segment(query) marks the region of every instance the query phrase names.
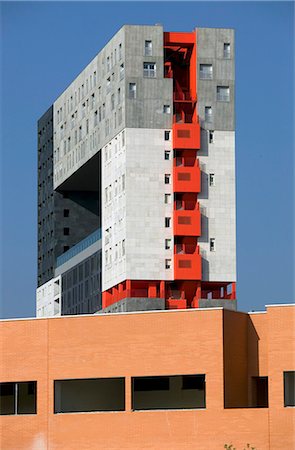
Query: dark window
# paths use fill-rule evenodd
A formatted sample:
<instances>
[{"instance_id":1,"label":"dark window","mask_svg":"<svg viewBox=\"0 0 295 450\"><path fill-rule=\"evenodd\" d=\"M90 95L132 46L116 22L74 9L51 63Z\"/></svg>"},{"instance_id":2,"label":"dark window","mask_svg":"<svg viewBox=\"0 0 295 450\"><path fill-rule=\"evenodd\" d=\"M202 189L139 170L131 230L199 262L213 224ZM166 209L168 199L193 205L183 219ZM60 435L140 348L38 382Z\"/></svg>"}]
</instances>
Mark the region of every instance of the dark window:
<instances>
[{"instance_id":1,"label":"dark window","mask_svg":"<svg viewBox=\"0 0 295 450\"><path fill-rule=\"evenodd\" d=\"M284 406L287 407L294 407L295 405L295 371L285 371L284 374Z\"/></svg>"},{"instance_id":2,"label":"dark window","mask_svg":"<svg viewBox=\"0 0 295 450\"><path fill-rule=\"evenodd\" d=\"M69 235L70 233L70 231L68 227L65 227L63 230L63 234L65 235Z\"/></svg>"},{"instance_id":3,"label":"dark window","mask_svg":"<svg viewBox=\"0 0 295 450\"><path fill-rule=\"evenodd\" d=\"M18 382L0 383L0 415L28 414L36 414L36 401L37 381L31 381L29 382Z\"/></svg>"},{"instance_id":4,"label":"dark window","mask_svg":"<svg viewBox=\"0 0 295 450\"><path fill-rule=\"evenodd\" d=\"M132 410L138 410L163 409L186 409L205 408L205 375L176 375L178 376L138 377L132 378Z\"/></svg>"},{"instance_id":5,"label":"dark window","mask_svg":"<svg viewBox=\"0 0 295 450\"><path fill-rule=\"evenodd\" d=\"M69 211L70 213L69 209L64 209L64 217L69 217Z\"/></svg>"},{"instance_id":6,"label":"dark window","mask_svg":"<svg viewBox=\"0 0 295 450\"><path fill-rule=\"evenodd\" d=\"M268 377L253 377L253 385L252 383L253 391L252 389L253 399L252 405L253 407L262 408L267 408L268 406Z\"/></svg>"},{"instance_id":7,"label":"dark window","mask_svg":"<svg viewBox=\"0 0 295 450\"><path fill-rule=\"evenodd\" d=\"M63 252L65 252L69 250L69 246L64 246L63 248Z\"/></svg>"},{"instance_id":8,"label":"dark window","mask_svg":"<svg viewBox=\"0 0 295 450\"><path fill-rule=\"evenodd\" d=\"M125 378L98 378L96 379L58 380L54 381L54 412L57 413L83 412L100 411L125 411Z\"/></svg>"},{"instance_id":9,"label":"dark window","mask_svg":"<svg viewBox=\"0 0 295 450\"><path fill-rule=\"evenodd\" d=\"M166 141L169 141L170 137L170 131L165 131L164 136Z\"/></svg>"}]
</instances>

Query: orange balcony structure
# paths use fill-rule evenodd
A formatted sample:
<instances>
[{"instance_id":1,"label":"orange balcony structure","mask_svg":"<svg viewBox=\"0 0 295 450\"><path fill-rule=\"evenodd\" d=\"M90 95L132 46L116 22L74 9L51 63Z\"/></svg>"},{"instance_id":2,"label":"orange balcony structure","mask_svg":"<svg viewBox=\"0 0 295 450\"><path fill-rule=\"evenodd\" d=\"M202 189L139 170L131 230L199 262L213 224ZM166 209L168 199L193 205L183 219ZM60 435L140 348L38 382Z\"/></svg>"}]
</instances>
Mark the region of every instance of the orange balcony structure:
<instances>
[{"instance_id":1,"label":"orange balcony structure","mask_svg":"<svg viewBox=\"0 0 295 450\"><path fill-rule=\"evenodd\" d=\"M174 210L174 236L201 236L201 216L198 203L195 209L191 210L185 210L181 209L177 210Z\"/></svg>"},{"instance_id":2,"label":"orange balcony structure","mask_svg":"<svg viewBox=\"0 0 295 450\"><path fill-rule=\"evenodd\" d=\"M202 272L202 265L201 256L199 253L199 247L197 247L195 253L187 254L180 253L174 254L174 280L201 280Z\"/></svg>"},{"instance_id":3,"label":"orange balcony structure","mask_svg":"<svg viewBox=\"0 0 295 450\"><path fill-rule=\"evenodd\" d=\"M194 166L174 166L173 173L173 181L174 185L173 188L174 192L193 193L199 193L201 190L201 174L199 164L197 159Z\"/></svg>"},{"instance_id":4,"label":"orange balcony structure","mask_svg":"<svg viewBox=\"0 0 295 450\"><path fill-rule=\"evenodd\" d=\"M200 149L200 127L199 123L174 123L172 127L173 133L172 132L173 138L173 149L194 149L196 150Z\"/></svg>"}]
</instances>

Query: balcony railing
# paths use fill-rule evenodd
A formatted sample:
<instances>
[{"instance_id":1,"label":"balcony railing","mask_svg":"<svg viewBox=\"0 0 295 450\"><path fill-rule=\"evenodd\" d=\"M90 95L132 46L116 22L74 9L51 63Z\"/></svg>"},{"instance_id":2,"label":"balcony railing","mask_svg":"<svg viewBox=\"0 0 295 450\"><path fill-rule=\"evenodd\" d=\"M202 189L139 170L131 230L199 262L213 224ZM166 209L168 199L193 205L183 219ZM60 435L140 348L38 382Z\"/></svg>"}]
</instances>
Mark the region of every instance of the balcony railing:
<instances>
[{"instance_id":1,"label":"balcony railing","mask_svg":"<svg viewBox=\"0 0 295 450\"><path fill-rule=\"evenodd\" d=\"M184 166L174 167L173 172L173 188L174 192L178 192L183 193L187 192L196 193L200 192L201 184L201 175L199 165L198 167L197 163L193 166Z\"/></svg>"},{"instance_id":2,"label":"balcony railing","mask_svg":"<svg viewBox=\"0 0 295 450\"><path fill-rule=\"evenodd\" d=\"M174 276L175 280L201 280L202 272L202 263L201 256L199 253L199 248L195 253L191 254L174 254Z\"/></svg>"},{"instance_id":3,"label":"balcony railing","mask_svg":"<svg viewBox=\"0 0 295 450\"><path fill-rule=\"evenodd\" d=\"M201 216L200 212L198 208L194 210L174 210L174 236L201 236Z\"/></svg>"},{"instance_id":4,"label":"balcony railing","mask_svg":"<svg viewBox=\"0 0 295 450\"><path fill-rule=\"evenodd\" d=\"M58 257L56 261L56 267L58 267L68 261L75 256L96 242L101 239L101 229L99 228L92 233L84 239L82 240L67 251Z\"/></svg>"},{"instance_id":5,"label":"balcony railing","mask_svg":"<svg viewBox=\"0 0 295 450\"><path fill-rule=\"evenodd\" d=\"M200 148L200 127L199 123L173 123L173 148L176 149L196 149L196 150Z\"/></svg>"}]
</instances>

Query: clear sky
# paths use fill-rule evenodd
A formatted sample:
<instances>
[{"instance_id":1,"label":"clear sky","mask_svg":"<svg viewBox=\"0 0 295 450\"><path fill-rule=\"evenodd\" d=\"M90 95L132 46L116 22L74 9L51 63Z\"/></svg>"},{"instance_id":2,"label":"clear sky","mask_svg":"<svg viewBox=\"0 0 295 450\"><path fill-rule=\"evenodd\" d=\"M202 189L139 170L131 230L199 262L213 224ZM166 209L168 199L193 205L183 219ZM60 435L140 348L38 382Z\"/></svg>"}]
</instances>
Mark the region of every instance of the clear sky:
<instances>
[{"instance_id":1,"label":"clear sky","mask_svg":"<svg viewBox=\"0 0 295 450\"><path fill-rule=\"evenodd\" d=\"M123 24L163 24L165 31L192 31L194 27L228 27L236 29L236 151L237 173L237 259L238 277L237 290L239 309L246 311L264 309L264 304L294 302L294 296L293 186L294 112L294 3L286 2L107 2L1 2L2 41L1 144L2 149L1 170L1 241L1 317L22 317L35 315L35 298L37 263L37 120L93 57L101 49Z\"/></svg>"}]
</instances>

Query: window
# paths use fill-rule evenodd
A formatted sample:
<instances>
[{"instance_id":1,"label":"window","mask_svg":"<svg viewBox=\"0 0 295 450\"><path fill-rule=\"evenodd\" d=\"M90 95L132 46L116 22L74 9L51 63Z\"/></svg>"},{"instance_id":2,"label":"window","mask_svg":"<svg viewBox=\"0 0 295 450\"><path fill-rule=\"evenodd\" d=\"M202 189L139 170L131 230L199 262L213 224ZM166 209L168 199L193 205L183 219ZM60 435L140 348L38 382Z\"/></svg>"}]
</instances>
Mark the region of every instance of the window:
<instances>
[{"instance_id":1,"label":"window","mask_svg":"<svg viewBox=\"0 0 295 450\"><path fill-rule=\"evenodd\" d=\"M66 236L70 234L70 231L68 227L65 227L63 230L63 234Z\"/></svg>"},{"instance_id":2,"label":"window","mask_svg":"<svg viewBox=\"0 0 295 450\"><path fill-rule=\"evenodd\" d=\"M263 408L261 407L267 408L268 406L268 377L252 377L252 407L259 408Z\"/></svg>"},{"instance_id":3,"label":"window","mask_svg":"<svg viewBox=\"0 0 295 450\"><path fill-rule=\"evenodd\" d=\"M143 65L143 76L149 78L155 78L156 76L156 63L152 63L144 62Z\"/></svg>"},{"instance_id":4,"label":"window","mask_svg":"<svg viewBox=\"0 0 295 450\"><path fill-rule=\"evenodd\" d=\"M295 371L285 371L283 375L284 375L284 406L287 407L295 407Z\"/></svg>"},{"instance_id":5,"label":"window","mask_svg":"<svg viewBox=\"0 0 295 450\"><path fill-rule=\"evenodd\" d=\"M171 249L171 244L172 240L170 239L165 239L165 249Z\"/></svg>"},{"instance_id":6,"label":"window","mask_svg":"<svg viewBox=\"0 0 295 450\"><path fill-rule=\"evenodd\" d=\"M230 45L230 43L224 43L223 48L223 55L224 59L229 59L230 57L231 50Z\"/></svg>"},{"instance_id":7,"label":"window","mask_svg":"<svg viewBox=\"0 0 295 450\"><path fill-rule=\"evenodd\" d=\"M121 64L120 67L120 79L121 81L124 77L124 72L125 74L124 69L124 64Z\"/></svg>"},{"instance_id":8,"label":"window","mask_svg":"<svg viewBox=\"0 0 295 450\"><path fill-rule=\"evenodd\" d=\"M132 378L132 410L138 410L163 409L182 409L205 408L205 375L177 375L175 376L163 376L141 377L136 377Z\"/></svg>"},{"instance_id":9,"label":"window","mask_svg":"<svg viewBox=\"0 0 295 450\"><path fill-rule=\"evenodd\" d=\"M216 250L215 245L215 238L210 238L210 251L214 251Z\"/></svg>"},{"instance_id":10,"label":"window","mask_svg":"<svg viewBox=\"0 0 295 450\"><path fill-rule=\"evenodd\" d=\"M122 58L122 45L120 42L119 47L119 60L123 59Z\"/></svg>"},{"instance_id":11,"label":"window","mask_svg":"<svg viewBox=\"0 0 295 450\"><path fill-rule=\"evenodd\" d=\"M205 106L205 121L211 123L212 121L212 107L210 106Z\"/></svg>"},{"instance_id":12,"label":"window","mask_svg":"<svg viewBox=\"0 0 295 450\"><path fill-rule=\"evenodd\" d=\"M125 254L125 240L126 239L122 240L122 256L126 255Z\"/></svg>"},{"instance_id":13,"label":"window","mask_svg":"<svg viewBox=\"0 0 295 450\"><path fill-rule=\"evenodd\" d=\"M200 74L200 79L212 79L213 77L213 68L212 64L200 64L200 69L199 76Z\"/></svg>"},{"instance_id":14,"label":"window","mask_svg":"<svg viewBox=\"0 0 295 450\"><path fill-rule=\"evenodd\" d=\"M107 93L110 92L111 86L111 80L110 76L107 80L106 87L106 91Z\"/></svg>"},{"instance_id":15,"label":"window","mask_svg":"<svg viewBox=\"0 0 295 450\"><path fill-rule=\"evenodd\" d=\"M115 106L115 97L113 93L111 96L111 110L114 110Z\"/></svg>"},{"instance_id":16,"label":"window","mask_svg":"<svg viewBox=\"0 0 295 450\"><path fill-rule=\"evenodd\" d=\"M65 246L64 245L63 250L64 253L69 250L70 247L69 246Z\"/></svg>"},{"instance_id":17,"label":"window","mask_svg":"<svg viewBox=\"0 0 295 450\"><path fill-rule=\"evenodd\" d=\"M12 382L0 383L0 415L30 414L36 414L37 410L36 406L37 386L37 381L30 381L28 382Z\"/></svg>"},{"instance_id":18,"label":"window","mask_svg":"<svg viewBox=\"0 0 295 450\"><path fill-rule=\"evenodd\" d=\"M117 95L118 99L118 104L120 104L121 100L121 91L119 87L118 89Z\"/></svg>"},{"instance_id":19,"label":"window","mask_svg":"<svg viewBox=\"0 0 295 450\"><path fill-rule=\"evenodd\" d=\"M163 113L166 114L170 114L171 112L171 110L170 105L164 105L163 108Z\"/></svg>"},{"instance_id":20,"label":"window","mask_svg":"<svg viewBox=\"0 0 295 450\"><path fill-rule=\"evenodd\" d=\"M171 152L172 151L166 150L165 151L165 155L164 153L165 160L170 160Z\"/></svg>"},{"instance_id":21,"label":"window","mask_svg":"<svg viewBox=\"0 0 295 450\"><path fill-rule=\"evenodd\" d=\"M230 100L230 91L228 86L217 86L217 101L229 102Z\"/></svg>"},{"instance_id":22,"label":"window","mask_svg":"<svg viewBox=\"0 0 295 450\"><path fill-rule=\"evenodd\" d=\"M145 50L144 55L147 56L151 56L152 54L152 41L150 40L145 40Z\"/></svg>"},{"instance_id":23,"label":"window","mask_svg":"<svg viewBox=\"0 0 295 450\"><path fill-rule=\"evenodd\" d=\"M209 131L209 143L213 143L214 141L214 131L210 130Z\"/></svg>"},{"instance_id":24,"label":"window","mask_svg":"<svg viewBox=\"0 0 295 450\"><path fill-rule=\"evenodd\" d=\"M171 259L165 259L165 269L171 269Z\"/></svg>"},{"instance_id":25,"label":"window","mask_svg":"<svg viewBox=\"0 0 295 450\"><path fill-rule=\"evenodd\" d=\"M169 174L165 174L164 181L165 179L165 184L170 184L171 179L171 175Z\"/></svg>"},{"instance_id":26,"label":"window","mask_svg":"<svg viewBox=\"0 0 295 450\"><path fill-rule=\"evenodd\" d=\"M171 224L171 218L169 217L165 217L165 226L166 228L170 228Z\"/></svg>"},{"instance_id":27,"label":"window","mask_svg":"<svg viewBox=\"0 0 295 450\"><path fill-rule=\"evenodd\" d=\"M96 378L94 379L58 380L54 380L54 413L92 412L95 411L125 411L125 378Z\"/></svg>"},{"instance_id":28,"label":"window","mask_svg":"<svg viewBox=\"0 0 295 450\"><path fill-rule=\"evenodd\" d=\"M215 186L215 177L214 173L210 173L209 176L209 186Z\"/></svg>"},{"instance_id":29,"label":"window","mask_svg":"<svg viewBox=\"0 0 295 450\"><path fill-rule=\"evenodd\" d=\"M171 204L171 197L172 199L171 195L172 194L165 194L165 204Z\"/></svg>"},{"instance_id":30,"label":"window","mask_svg":"<svg viewBox=\"0 0 295 450\"><path fill-rule=\"evenodd\" d=\"M165 141L169 141L170 139L170 131L165 130L164 135L164 137Z\"/></svg>"},{"instance_id":31,"label":"window","mask_svg":"<svg viewBox=\"0 0 295 450\"><path fill-rule=\"evenodd\" d=\"M132 99L136 99L136 83L129 83L129 98Z\"/></svg>"},{"instance_id":32,"label":"window","mask_svg":"<svg viewBox=\"0 0 295 450\"><path fill-rule=\"evenodd\" d=\"M69 217L69 211L70 213L69 209L64 209L63 213L64 217Z\"/></svg>"}]
</instances>

